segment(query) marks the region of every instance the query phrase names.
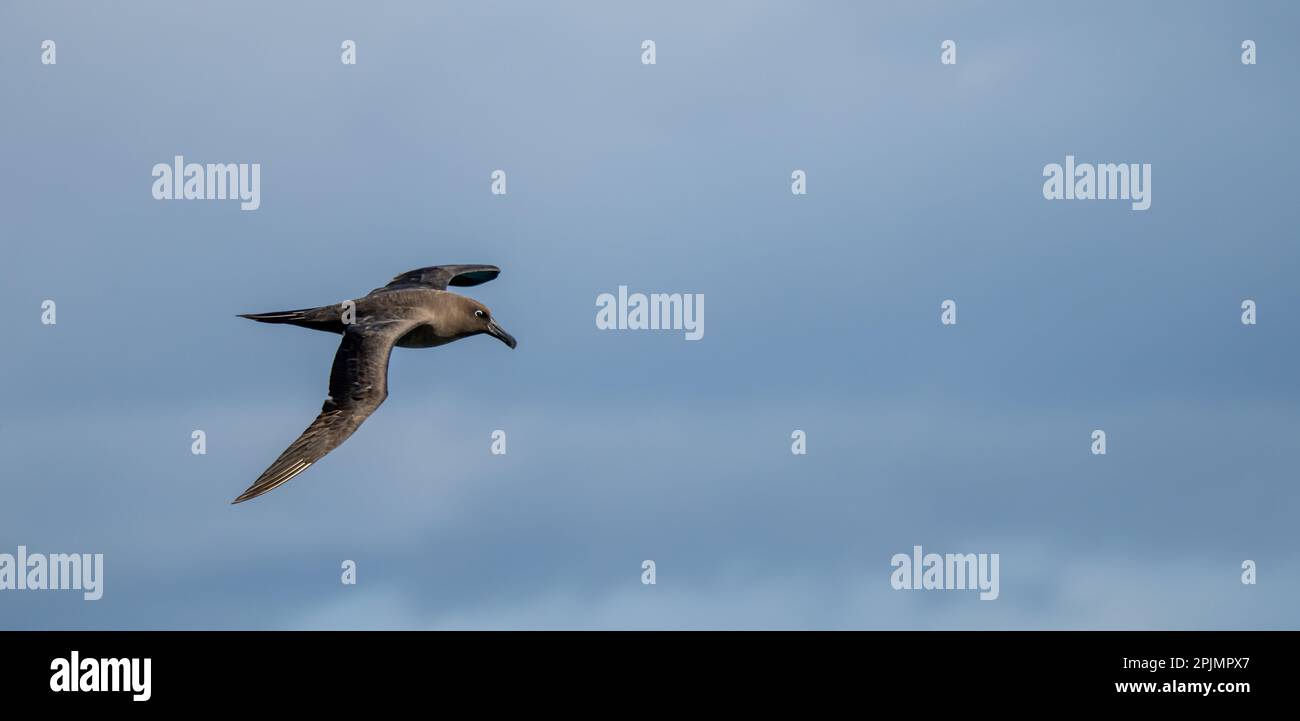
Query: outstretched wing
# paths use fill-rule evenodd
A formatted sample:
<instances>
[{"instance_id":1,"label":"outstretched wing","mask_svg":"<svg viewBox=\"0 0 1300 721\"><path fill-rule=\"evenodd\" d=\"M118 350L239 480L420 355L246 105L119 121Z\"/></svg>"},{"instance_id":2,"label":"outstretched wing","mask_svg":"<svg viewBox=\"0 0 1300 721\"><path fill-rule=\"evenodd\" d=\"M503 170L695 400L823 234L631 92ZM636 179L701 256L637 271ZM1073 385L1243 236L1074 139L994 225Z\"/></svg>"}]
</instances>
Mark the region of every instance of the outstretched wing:
<instances>
[{"instance_id":1,"label":"outstretched wing","mask_svg":"<svg viewBox=\"0 0 1300 721\"><path fill-rule=\"evenodd\" d=\"M499 275L501 269L492 265L447 265L422 268L408 271L397 276L385 286L371 292L377 293L395 289L419 287L440 290L446 290L448 286L474 286L493 280Z\"/></svg>"},{"instance_id":2,"label":"outstretched wing","mask_svg":"<svg viewBox=\"0 0 1300 721\"><path fill-rule=\"evenodd\" d=\"M296 476L344 442L387 397L387 371L390 354L396 340L417 325L418 321L401 319L361 322L347 326L333 362L329 384L329 395L316 419L234 503L240 503L273 490Z\"/></svg>"}]
</instances>

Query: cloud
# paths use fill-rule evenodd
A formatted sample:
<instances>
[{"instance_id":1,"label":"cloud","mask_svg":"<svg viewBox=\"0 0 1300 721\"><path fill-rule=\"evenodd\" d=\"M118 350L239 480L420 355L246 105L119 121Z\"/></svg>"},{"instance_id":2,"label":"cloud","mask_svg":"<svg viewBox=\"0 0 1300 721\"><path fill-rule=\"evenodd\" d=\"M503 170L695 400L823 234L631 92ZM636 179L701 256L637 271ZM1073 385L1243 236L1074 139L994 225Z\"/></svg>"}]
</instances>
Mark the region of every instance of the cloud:
<instances>
[{"instance_id":1,"label":"cloud","mask_svg":"<svg viewBox=\"0 0 1300 721\"><path fill-rule=\"evenodd\" d=\"M1088 417L1005 407L995 412L922 396L875 403L868 412L841 398L775 398L751 405L712 404L684 412L668 403L646 404L631 414L621 407L485 407L453 393L439 400L458 413L442 414L396 395L354 437L309 472L257 502L231 508L227 502L301 428L301 414L274 403L190 411L48 413L12 441L26 449L14 469L46 483L19 486L0 515L6 543L42 550L106 553L106 596L92 616L112 627L239 627L673 627L852 628L1281 626L1294 589L1280 581L1298 562L1281 527L1233 507L1273 486L1268 473L1229 485L1224 474L1277 441L1260 429L1286 430L1296 414L1272 408L1145 404L1116 409L1109 456L1090 456ZM974 606L964 594L906 594L888 589L888 558L917 544L939 552L1002 554L1002 599ZM1243 590L1236 578L1245 557L1261 563L1261 585ZM188 430L197 423L209 431L209 455L190 456ZM650 590L639 586L640 561L656 559L661 583ZM789 433L796 425L809 433L809 456L789 454ZM55 517L33 515L24 509L54 507L74 487L80 498ZM344 588L337 579L342 559L358 561L360 584ZM490 432L500 426L509 434L508 456L489 454ZM56 460L68 434L82 439L78 454ZM27 624L53 624L59 611L35 609ZM1293 495L1271 498L1279 513L1296 502ZM257 598L257 613L235 612ZM157 605L147 616L130 608Z\"/></svg>"},{"instance_id":2,"label":"cloud","mask_svg":"<svg viewBox=\"0 0 1300 721\"><path fill-rule=\"evenodd\" d=\"M513 589L467 607L435 608L387 590L357 587L348 598L337 598L290 622L295 629L553 630L558 629L783 630L866 629L873 630L1034 629L1103 630L1256 629L1296 629L1297 621L1286 605L1300 593L1296 562L1271 568L1267 584L1243 586L1231 562L1210 573L1199 559L1178 558L1153 566L1141 566L1122 556L1080 560L1058 550L1032 561L1033 554L1017 550L1003 556L1002 582L1012 590L995 601L980 601L976 591L894 591L888 585L889 565L877 562L839 568L835 574L774 575L730 572L700 582L660 577L655 586L643 585L632 571L623 582L585 593L559 588L528 593Z\"/></svg>"}]
</instances>

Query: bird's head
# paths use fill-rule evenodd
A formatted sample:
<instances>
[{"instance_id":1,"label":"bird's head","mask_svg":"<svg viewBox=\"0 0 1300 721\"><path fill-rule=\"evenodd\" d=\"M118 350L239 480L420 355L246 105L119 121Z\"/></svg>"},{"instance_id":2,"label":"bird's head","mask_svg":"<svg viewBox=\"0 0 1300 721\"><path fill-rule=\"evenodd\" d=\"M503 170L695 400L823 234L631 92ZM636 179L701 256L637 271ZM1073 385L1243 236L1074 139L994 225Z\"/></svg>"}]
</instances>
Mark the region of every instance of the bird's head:
<instances>
[{"instance_id":1,"label":"bird's head","mask_svg":"<svg viewBox=\"0 0 1300 721\"><path fill-rule=\"evenodd\" d=\"M490 310L484 305L473 299L465 298L465 303L460 304L462 326L466 329L465 335L487 334L498 339L513 350L517 345L516 339L497 324Z\"/></svg>"}]
</instances>

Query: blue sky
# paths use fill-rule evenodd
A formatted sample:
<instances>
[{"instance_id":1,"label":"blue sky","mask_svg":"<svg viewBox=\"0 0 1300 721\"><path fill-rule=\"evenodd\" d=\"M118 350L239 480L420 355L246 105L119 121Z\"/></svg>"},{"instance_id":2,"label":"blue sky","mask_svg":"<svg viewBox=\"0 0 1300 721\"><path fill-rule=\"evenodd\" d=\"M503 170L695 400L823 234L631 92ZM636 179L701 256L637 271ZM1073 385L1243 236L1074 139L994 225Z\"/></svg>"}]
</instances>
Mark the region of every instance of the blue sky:
<instances>
[{"instance_id":1,"label":"blue sky","mask_svg":"<svg viewBox=\"0 0 1300 721\"><path fill-rule=\"evenodd\" d=\"M1300 562L1295 524L1300 300L1292 171L1298 158L1296 9L1286 3L1101 3L1068 9L1036 3L266 3L85 5L55 2L0 6L0 161L4 249L0 302L6 325L0 550L105 553L104 599L85 603L77 593L0 592L0 628L1297 628ZM228 505L310 421L323 397L336 336L245 322L234 314L321 305L360 295L410 267L459 262L500 264L500 279L470 290L521 343L515 352L486 337L393 354L388 402L343 446L283 488L243 506ZM260 162L262 208L241 213L236 203L154 201L150 168L180 153L193 162ZM893 591L889 558L920 543L927 551L1001 554L1000 599L981 603L974 593ZM1043 200L1041 168L1070 154L1082 161L1152 163L1153 206ZM642 291L706 295L706 336L596 330L594 299L623 285ZM939 303L958 301L959 325L940 326ZM1239 323L1241 299L1258 301L1259 325ZM792 169L808 172L808 196L790 195ZM508 196L489 194L490 172L508 172ZM808 455L790 455L790 432L808 431ZM341 560L358 562L357 585L339 584ZM40 302L57 300L58 325L40 324ZM958 65L939 64L942 40L957 41ZM1107 456L1089 454L1094 428L1108 432ZM1242 560L1258 562L1259 584L1240 584ZM509 435L507 456L488 453L495 428ZM43 39L57 41L57 66L39 63ZM357 41L357 65L338 62L343 39ZM640 584L642 559L657 561L657 585ZM207 431L208 454L189 453L193 429ZM642 40L657 41L657 65L640 64ZM1257 41L1258 65L1239 62L1245 38Z\"/></svg>"}]
</instances>

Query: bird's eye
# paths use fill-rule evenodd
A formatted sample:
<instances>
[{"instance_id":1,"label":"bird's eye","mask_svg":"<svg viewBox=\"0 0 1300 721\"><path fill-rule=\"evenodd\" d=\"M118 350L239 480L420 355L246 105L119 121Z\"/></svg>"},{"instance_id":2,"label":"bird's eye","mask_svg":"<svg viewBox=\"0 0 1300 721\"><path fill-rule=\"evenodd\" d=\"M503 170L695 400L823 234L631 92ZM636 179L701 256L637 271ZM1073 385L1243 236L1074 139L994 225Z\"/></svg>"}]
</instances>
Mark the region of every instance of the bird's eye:
<instances>
[{"instance_id":1,"label":"bird's eye","mask_svg":"<svg viewBox=\"0 0 1300 721\"><path fill-rule=\"evenodd\" d=\"M481 310L476 310L475 313L476 317L480 318L484 318L485 317L485 313Z\"/></svg>"}]
</instances>

